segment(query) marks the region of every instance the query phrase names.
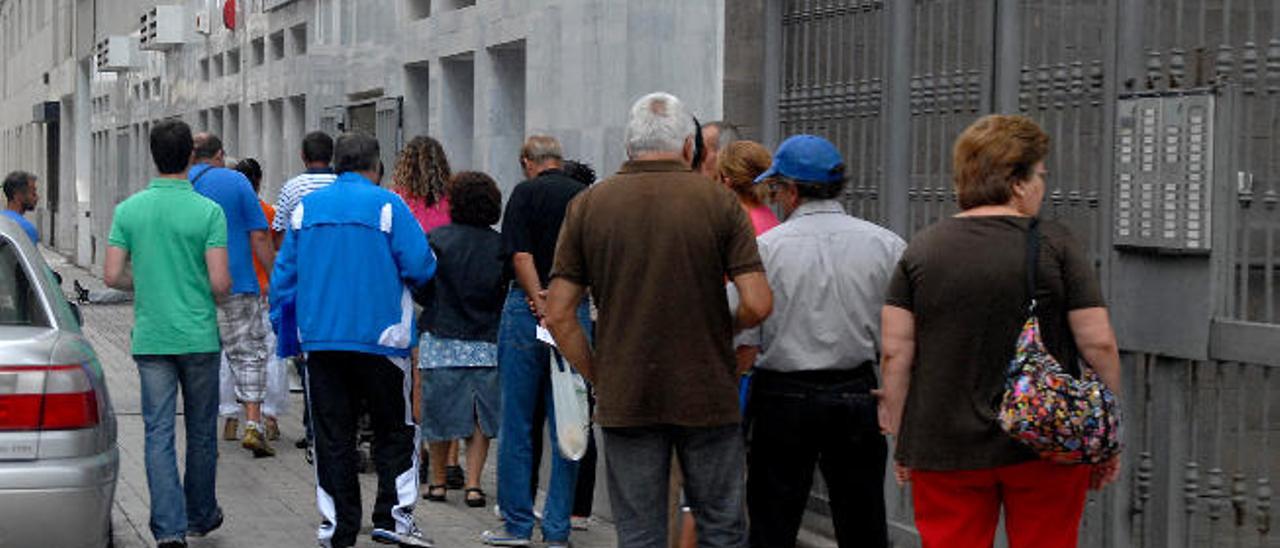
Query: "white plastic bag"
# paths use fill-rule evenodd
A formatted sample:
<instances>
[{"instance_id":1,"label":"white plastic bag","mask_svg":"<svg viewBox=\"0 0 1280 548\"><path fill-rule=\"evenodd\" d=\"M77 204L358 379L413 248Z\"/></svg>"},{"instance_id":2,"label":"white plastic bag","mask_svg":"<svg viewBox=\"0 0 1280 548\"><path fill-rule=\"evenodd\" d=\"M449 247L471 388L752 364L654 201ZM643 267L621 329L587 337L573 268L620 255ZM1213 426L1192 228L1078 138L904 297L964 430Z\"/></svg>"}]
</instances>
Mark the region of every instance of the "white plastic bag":
<instances>
[{"instance_id":1,"label":"white plastic bag","mask_svg":"<svg viewBox=\"0 0 1280 548\"><path fill-rule=\"evenodd\" d=\"M268 352L266 369L267 373L267 379L266 392L262 407L263 415L278 418L289 412L289 383L288 370L292 363L278 357L276 351L276 337L273 331L268 329L266 340ZM266 312L264 310L264 324L269 328L271 324Z\"/></svg>"},{"instance_id":2,"label":"white plastic bag","mask_svg":"<svg viewBox=\"0 0 1280 548\"><path fill-rule=\"evenodd\" d=\"M579 461L586 453L588 448L589 432L591 426L587 384L583 378L566 362L556 349L552 347L551 382L557 439L560 452L566 458L573 461Z\"/></svg>"},{"instance_id":3,"label":"white plastic bag","mask_svg":"<svg viewBox=\"0 0 1280 548\"><path fill-rule=\"evenodd\" d=\"M269 329L266 334L267 356L266 372L267 380L266 391L262 407L263 414L270 417L279 418L289 411L289 370L291 363L276 356L276 336ZM235 378L230 369L225 352L221 354L220 375L220 395L219 416L224 417L240 418L242 412L241 404L237 401L235 393ZM263 320L269 328L271 324L265 311Z\"/></svg>"}]
</instances>

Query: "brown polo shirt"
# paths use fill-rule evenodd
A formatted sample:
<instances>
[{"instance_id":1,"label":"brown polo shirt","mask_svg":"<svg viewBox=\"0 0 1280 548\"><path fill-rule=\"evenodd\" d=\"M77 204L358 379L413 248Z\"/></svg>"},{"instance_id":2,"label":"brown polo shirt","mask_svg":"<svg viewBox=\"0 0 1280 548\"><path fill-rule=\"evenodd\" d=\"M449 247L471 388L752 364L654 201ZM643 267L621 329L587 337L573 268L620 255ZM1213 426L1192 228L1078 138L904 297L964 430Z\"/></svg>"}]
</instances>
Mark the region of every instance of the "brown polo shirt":
<instances>
[{"instance_id":1,"label":"brown polo shirt","mask_svg":"<svg viewBox=\"0 0 1280 548\"><path fill-rule=\"evenodd\" d=\"M615 175L590 187L570 203L558 240L552 275L589 287L599 308L594 359L598 423L606 427L628 427L666 424L699 427L732 424L740 421L732 346L733 324L724 286L724 278L763 270L751 222L734 195L726 189L675 161L629 161Z\"/></svg>"}]
</instances>

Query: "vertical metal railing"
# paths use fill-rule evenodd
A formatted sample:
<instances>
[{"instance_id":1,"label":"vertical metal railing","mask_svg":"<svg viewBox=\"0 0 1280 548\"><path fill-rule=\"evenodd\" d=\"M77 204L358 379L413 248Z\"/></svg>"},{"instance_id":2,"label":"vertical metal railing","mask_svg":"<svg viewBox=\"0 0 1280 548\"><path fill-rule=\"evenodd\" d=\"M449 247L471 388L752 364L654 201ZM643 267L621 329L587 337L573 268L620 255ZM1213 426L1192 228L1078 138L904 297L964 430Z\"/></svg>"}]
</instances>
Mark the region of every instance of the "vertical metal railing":
<instances>
[{"instance_id":1,"label":"vertical metal railing","mask_svg":"<svg viewBox=\"0 0 1280 548\"><path fill-rule=\"evenodd\" d=\"M983 102L981 97L982 81L991 77L991 44L982 38L992 32L993 22L978 15L992 12L992 2L969 2L950 0L922 0L914 4L913 20L912 77L910 86L911 124L911 170L906 189L908 205L907 227L909 235L956 211L951 175L951 147L955 137L980 114Z\"/></svg>"},{"instance_id":2,"label":"vertical metal railing","mask_svg":"<svg viewBox=\"0 0 1280 548\"><path fill-rule=\"evenodd\" d=\"M1276 457L1271 453L1270 442L1272 427L1270 413L1273 401L1271 389L1271 379L1273 372L1273 368L1268 367L1261 370L1262 377L1261 388L1263 392L1261 416L1262 417L1260 454L1257 476L1257 506L1258 510L1257 527L1260 545L1273 545L1280 544L1272 534L1271 517L1272 498L1273 494L1270 477L1276 472Z\"/></svg>"},{"instance_id":3,"label":"vertical metal railing","mask_svg":"<svg viewBox=\"0 0 1280 548\"><path fill-rule=\"evenodd\" d=\"M1087 533L1082 537L1097 541L1083 546L1202 547L1276 547L1280 541L1271 527L1272 479L1280 470L1280 464L1272 453L1269 441L1277 426L1271 412L1277 395L1271 379L1277 366L1213 360L1203 361L1168 360L1147 354L1130 354L1125 357L1133 377L1127 407L1129 423L1126 476L1118 486L1127 501L1127 523L1117 536ZM1105 520L1085 524L1086 529L1105 526ZM1174 393L1173 402L1164 398Z\"/></svg>"},{"instance_id":4,"label":"vertical metal railing","mask_svg":"<svg viewBox=\"0 0 1280 548\"><path fill-rule=\"evenodd\" d=\"M784 64L778 109L781 136L811 132L829 138L844 154L849 182L843 200L851 214L876 222L883 222L880 203L882 147L880 111L884 65L883 44L883 0L788 0L782 3L781 55Z\"/></svg>"},{"instance_id":5,"label":"vertical metal railing","mask_svg":"<svg viewBox=\"0 0 1280 548\"><path fill-rule=\"evenodd\" d=\"M1099 225L1100 188L1103 183L1102 163L1090 160L1105 156L1101 147L1103 128L1103 23L1108 0L1027 0L1019 4L1022 9L1022 60L1019 72L1018 106L1021 112L1036 119L1052 137L1052 149L1047 162L1050 174L1050 191L1046 199L1044 215L1067 224L1079 240L1085 244L1096 264L1102 263L1102 229Z\"/></svg>"},{"instance_id":6,"label":"vertical metal railing","mask_svg":"<svg viewBox=\"0 0 1280 548\"><path fill-rule=\"evenodd\" d=\"M1280 153L1273 142L1280 130L1280 7L1276 3L1247 0L1184 0L1174 3L1147 0L1147 9L1158 16L1150 18L1172 28L1170 44L1148 37L1147 54L1148 87L1155 90L1216 84L1230 86L1240 94L1233 125L1239 131L1225 137L1230 158L1232 196L1232 244L1229 254L1231 270L1224 280L1229 298L1221 312L1228 318L1276 324L1280 297L1276 292L1280 279L1276 264L1280 245L1275 234L1280 218L1277 206L1280 201ZM1189 42L1189 49L1180 42Z\"/></svg>"}]
</instances>

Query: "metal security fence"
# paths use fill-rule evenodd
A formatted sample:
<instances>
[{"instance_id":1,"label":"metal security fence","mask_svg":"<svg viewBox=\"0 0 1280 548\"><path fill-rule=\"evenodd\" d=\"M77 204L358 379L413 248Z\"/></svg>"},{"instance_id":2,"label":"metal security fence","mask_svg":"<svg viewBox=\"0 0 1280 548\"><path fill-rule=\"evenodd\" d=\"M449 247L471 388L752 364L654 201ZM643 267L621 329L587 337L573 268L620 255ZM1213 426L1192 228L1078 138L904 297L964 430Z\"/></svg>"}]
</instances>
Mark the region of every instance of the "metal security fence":
<instances>
[{"instance_id":1,"label":"metal security fence","mask_svg":"<svg viewBox=\"0 0 1280 548\"><path fill-rule=\"evenodd\" d=\"M911 26L930 31L913 33L910 90L910 175L907 181L908 225L912 233L956 211L950 181L951 161L949 144L960 131L990 107L984 101L983 82L989 81L992 67L990 62L991 42L982 38L991 34L991 20L984 16L984 10L970 2L953 1L945 2L919 3L912 7Z\"/></svg>"},{"instance_id":2,"label":"metal security fence","mask_svg":"<svg viewBox=\"0 0 1280 548\"><path fill-rule=\"evenodd\" d=\"M1280 475L1280 385L1280 236L1280 3L1268 0L769 0L765 2L766 141L802 131L827 136L844 152L852 179L844 200L850 213L883 224L907 237L956 210L951 181L951 146L964 127L986 112L1019 112L1035 118L1053 137L1044 215L1066 223L1088 250L1102 278L1123 349L1127 448L1124 475L1114 487L1090 496L1081 536L1082 546L1197 547L1201 546L1280 547L1272 481ZM912 523L909 487L886 486L894 542L906 546L919 544ZM825 507L825 488L818 483L811 509L820 514Z\"/></svg>"},{"instance_id":3,"label":"metal security fence","mask_svg":"<svg viewBox=\"0 0 1280 548\"><path fill-rule=\"evenodd\" d=\"M782 17L784 30L781 47L784 60L782 93L777 102L781 128L784 134L811 133L824 135L849 155L851 181L847 188L847 201L853 214L876 221L881 218L879 198L883 180L879 167L882 158L881 129L882 78L884 63L884 1L843 2L787 2Z\"/></svg>"}]
</instances>

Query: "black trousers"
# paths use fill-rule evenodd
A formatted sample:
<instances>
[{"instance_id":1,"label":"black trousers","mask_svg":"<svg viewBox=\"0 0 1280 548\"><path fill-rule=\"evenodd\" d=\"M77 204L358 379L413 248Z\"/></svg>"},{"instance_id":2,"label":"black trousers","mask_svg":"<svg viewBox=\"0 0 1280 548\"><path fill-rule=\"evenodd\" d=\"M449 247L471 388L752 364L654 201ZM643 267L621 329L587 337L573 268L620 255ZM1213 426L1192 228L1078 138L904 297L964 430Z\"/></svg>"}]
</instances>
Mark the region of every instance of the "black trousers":
<instances>
[{"instance_id":1,"label":"black trousers","mask_svg":"<svg viewBox=\"0 0 1280 548\"><path fill-rule=\"evenodd\" d=\"M872 365L866 364L854 370L784 373L757 369L754 375L751 400L752 429L748 462L748 505L750 516L750 542L753 547L770 548L793 547L809 497L815 466L821 470L828 489L832 517L839 547L887 547L887 525L883 491L887 444L878 427L876 401L869 391L877 385Z\"/></svg>"},{"instance_id":2,"label":"black trousers","mask_svg":"<svg viewBox=\"0 0 1280 548\"><path fill-rule=\"evenodd\" d=\"M321 545L346 548L355 544L363 516L358 476L357 425L363 399L371 418L374 432L373 458L378 478L378 487L372 519L375 528L404 533L414 529L413 510L417 495L417 429L412 418L411 395L411 376L407 373L408 360L354 352L311 352L307 362L307 380L315 443L315 464L319 488L317 495L323 521L319 531Z\"/></svg>"},{"instance_id":3,"label":"black trousers","mask_svg":"<svg viewBox=\"0 0 1280 548\"><path fill-rule=\"evenodd\" d=\"M294 362L295 368L303 386L304 405L302 419L306 440L309 444L313 443L313 439L312 424L309 416L310 412L309 395L307 389L306 359L306 354L300 354L294 357Z\"/></svg>"}]
</instances>

